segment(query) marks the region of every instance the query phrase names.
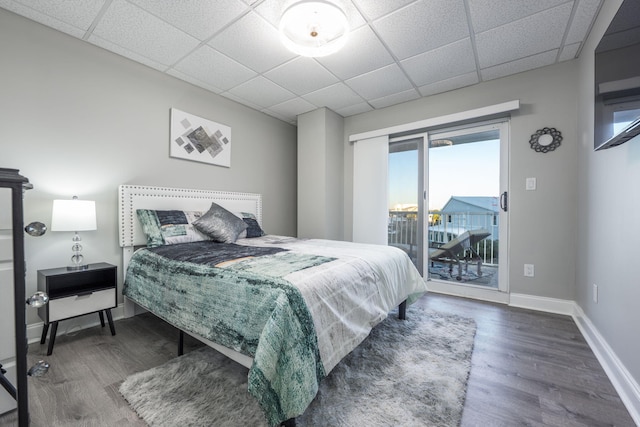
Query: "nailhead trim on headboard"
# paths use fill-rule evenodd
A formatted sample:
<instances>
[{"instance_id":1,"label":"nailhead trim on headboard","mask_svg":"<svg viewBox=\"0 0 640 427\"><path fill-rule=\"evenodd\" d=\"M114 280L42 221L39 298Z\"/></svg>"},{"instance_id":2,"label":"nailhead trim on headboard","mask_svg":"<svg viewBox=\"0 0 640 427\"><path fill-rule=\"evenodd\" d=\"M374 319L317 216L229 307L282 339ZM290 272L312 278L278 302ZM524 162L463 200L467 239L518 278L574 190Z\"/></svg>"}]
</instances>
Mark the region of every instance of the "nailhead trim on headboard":
<instances>
[{"instance_id":1,"label":"nailhead trim on headboard","mask_svg":"<svg viewBox=\"0 0 640 427\"><path fill-rule=\"evenodd\" d=\"M230 210L237 211L243 210L255 214L258 221L262 226L262 200L260 194L250 193L232 192L147 186L133 185L120 185L119 190L119 243L121 247L134 246L136 242L136 226L137 222L136 209L180 209L187 204L187 210L194 210L188 208L189 202L198 201L215 202ZM234 206L242 206L242 209L233 209ZM174 199L176 203L166 203Z\"/></svg>"}]
</instances>

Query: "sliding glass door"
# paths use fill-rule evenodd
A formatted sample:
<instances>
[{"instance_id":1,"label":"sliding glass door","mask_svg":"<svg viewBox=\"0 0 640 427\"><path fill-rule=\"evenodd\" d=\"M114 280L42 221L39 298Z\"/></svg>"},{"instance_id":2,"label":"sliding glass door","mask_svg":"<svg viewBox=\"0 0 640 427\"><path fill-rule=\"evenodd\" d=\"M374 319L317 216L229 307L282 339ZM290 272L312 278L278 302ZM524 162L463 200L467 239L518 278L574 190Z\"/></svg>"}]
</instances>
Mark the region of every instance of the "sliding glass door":
<instances>
[{"instance_id":1,"label":"sliding glass door","mask_svg":"<svg viewBox=\"0 0 640 427\"><path fill-rule=\"evenodd\" d=\"M393 138L389 140L388 192L389 207L388 230L388 244L402 249L407 252L425 278L437 283L440 288L460 285L492 290L507 291L507 216L508 130L507 121L447 129Z\"/></svg>"},{"instance_id":2,"label":"sliding glass door","mask_svg":"<svg viewBox=\"0 0 640 427\"><path fill-rule=\"evenodd\" d=\"M392 138L389 143L388 188L389 213L388 224L388 244L403 249L409 256L422 275L423 273L424 223L423 219L424 201L422 195L424 191L423 143L425 135L413 135L409 138Z\"/></svg>"}]
</instances>

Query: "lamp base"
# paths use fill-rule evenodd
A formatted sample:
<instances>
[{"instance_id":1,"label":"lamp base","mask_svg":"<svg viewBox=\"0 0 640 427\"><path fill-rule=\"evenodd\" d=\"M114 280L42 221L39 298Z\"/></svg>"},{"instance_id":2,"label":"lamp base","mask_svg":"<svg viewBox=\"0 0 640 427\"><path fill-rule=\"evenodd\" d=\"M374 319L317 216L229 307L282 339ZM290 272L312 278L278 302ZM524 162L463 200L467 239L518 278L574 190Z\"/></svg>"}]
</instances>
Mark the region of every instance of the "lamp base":
<instances>
[{"instance_id":1,"label":"lamp base","mask_svg":"<svg viewBox=\"0 0 640 427\"><path fill-rule=\"evenodd\" d=\"M82 250L82 246L77 242L81 240L77 232L73 239L75 243L72 248L74 254L71 258L71 265L67 266L67 270L70 271L83 270L88 268L88 265L83 263L83 255L79 252Z\"/></svg>"},{"instance_id":2,"label":"lamp base","mask_svg":"<svg viewBox=\"0 0 640 427\"><path fill-rule=\"evenodd\" d=\"M67 266L67 270L69 271L73 271L84 270L88 269L88 264L83 264L81 265L73 265Z\"/></svg>"}]
</instances>

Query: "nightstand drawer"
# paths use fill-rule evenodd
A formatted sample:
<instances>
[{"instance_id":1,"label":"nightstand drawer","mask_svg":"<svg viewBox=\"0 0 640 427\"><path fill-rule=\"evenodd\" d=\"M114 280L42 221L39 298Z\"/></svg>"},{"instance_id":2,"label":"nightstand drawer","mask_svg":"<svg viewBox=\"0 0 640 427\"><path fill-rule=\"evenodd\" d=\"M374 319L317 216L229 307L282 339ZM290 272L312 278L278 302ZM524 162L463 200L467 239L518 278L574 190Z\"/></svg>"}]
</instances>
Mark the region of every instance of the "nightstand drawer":
<instances>
[{"instance_id":1,"label":"nightstand drawer","mask_svg":"<svg viewBox=\"0 0 640 427\"><path fill-rule=\"evenodd\" d=\"M83 295L76 295L64 298L52 299L49 302L49 322L52 322L89 313L115 307L115 289L106 289Z\"/></svg>"}]
</instances>

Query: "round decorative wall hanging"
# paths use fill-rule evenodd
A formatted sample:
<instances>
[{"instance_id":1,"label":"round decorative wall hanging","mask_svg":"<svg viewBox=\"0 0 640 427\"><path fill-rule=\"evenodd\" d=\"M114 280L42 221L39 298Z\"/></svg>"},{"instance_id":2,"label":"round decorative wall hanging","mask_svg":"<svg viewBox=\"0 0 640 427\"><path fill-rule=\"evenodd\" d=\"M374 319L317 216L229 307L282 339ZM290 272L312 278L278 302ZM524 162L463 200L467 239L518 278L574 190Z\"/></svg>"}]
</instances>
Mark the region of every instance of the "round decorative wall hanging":
<instances>
[{"instance_id":1,"label":"round decorative wall hanging","mask_svg":"<svg viewBox=\"0 0 640 427\"><path fill-rule=\"evenodd\" d=\"M538 152L546 153L554 150L559 147L563 138L560 131L554 128L545 127L545 128L537 130L531 137L530 142L531 148Z\"/></svg>"}]
</instances>

